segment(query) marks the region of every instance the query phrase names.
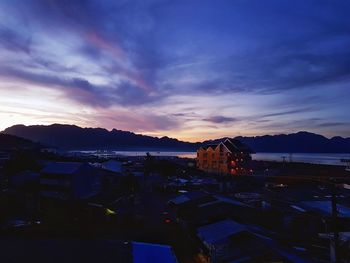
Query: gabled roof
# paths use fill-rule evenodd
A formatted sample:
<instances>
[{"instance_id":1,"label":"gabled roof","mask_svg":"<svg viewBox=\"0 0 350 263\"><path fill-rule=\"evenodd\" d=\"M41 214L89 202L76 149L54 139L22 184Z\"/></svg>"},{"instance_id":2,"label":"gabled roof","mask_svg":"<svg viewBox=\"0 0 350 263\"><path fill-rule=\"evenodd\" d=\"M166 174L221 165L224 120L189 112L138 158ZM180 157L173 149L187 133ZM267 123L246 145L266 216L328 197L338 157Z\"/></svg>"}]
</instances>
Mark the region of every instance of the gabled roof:
<instances>
[{"instance_id":1,"label":"gabled roof","mask_svg":"<svg viewBox=\"0 0 350 263\"><path fill-rule=\"evenodd\" d=\"M245 152L243 153L251 152L251 151L248 146L247 146L238 140L236 139L227 138L223 143L232 153L237 152Z\"/></svg>"},{"instance_id":2,"label":"gabled roof","mask_svg":"<svg viewBox=\"0 0 350 263\"><path fill-rule=\"evenodd\" d=\"M204 242L208 244L214 244L226 239L230 237L235 234L242 232L246 230L244 226L232 220L227 219L229 220L225 220L217 222L216 223L204 226L197 229L197 233L199 238Z\"/></svg>"},{"instance_id":3,"label":"gabled roof","mask_svg":"<svg viewBox=\"0 0 350 263\"><path fill-rule=\"evenodd\" d=\"M76 172L83 164L84 163L74 162L52 162L45 166L41 171L42 173L53 174L72 174Z\"/></svg>"},{"instance_id":4,"label":"gabled roof","mask_svg":"<svg viewBox=\"0 0 350 263\"><path fill-rule=\"evenodd\" d=\"M219 144L209 144L201 147L202 148L205 150L210 149L208 148L212 148L214 151L215 149L218 145Z\"/></svg>"},{"instance_id":5,"label":"gabled roof","mask_svg":"<svg viewBox=\"0 0 350 263\"><path fill-rule=\"evenodd\" d=\"M238 140L236 139L228 138L218 144L210 144L202 146L200 147L204 150L208 150L210 148L214 150L215 150L217 146L221 144L225 146L229 151L233 153L237 152L252 153L252 151L249 147Z\"/></svg>"}]
</instances>

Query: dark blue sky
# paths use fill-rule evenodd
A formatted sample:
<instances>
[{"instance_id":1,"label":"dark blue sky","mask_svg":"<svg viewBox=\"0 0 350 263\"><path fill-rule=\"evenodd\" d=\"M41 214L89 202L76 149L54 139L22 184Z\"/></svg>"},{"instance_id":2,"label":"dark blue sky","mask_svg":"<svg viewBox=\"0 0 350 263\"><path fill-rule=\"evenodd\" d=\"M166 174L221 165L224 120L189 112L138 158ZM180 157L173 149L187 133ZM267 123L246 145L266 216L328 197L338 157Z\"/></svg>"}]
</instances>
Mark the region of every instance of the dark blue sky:
<instances>
[{"instance_id":1,"label":"dark blue sky","mask_svg":"<svg viewBox=\"0 0 350 263\"><path fill-rule=\"evenodd\" d=\"M285 133L306 130L330 136L350 136L350 36L350 1L268 1L233 0L225 1L141 1L1 0L0 5L0 107L1 129L17 123L31 124L72 123L83 126L115 128L155 135L166 135L188 140L195 140L225 136Z\"/></svg>"}]
</instances>

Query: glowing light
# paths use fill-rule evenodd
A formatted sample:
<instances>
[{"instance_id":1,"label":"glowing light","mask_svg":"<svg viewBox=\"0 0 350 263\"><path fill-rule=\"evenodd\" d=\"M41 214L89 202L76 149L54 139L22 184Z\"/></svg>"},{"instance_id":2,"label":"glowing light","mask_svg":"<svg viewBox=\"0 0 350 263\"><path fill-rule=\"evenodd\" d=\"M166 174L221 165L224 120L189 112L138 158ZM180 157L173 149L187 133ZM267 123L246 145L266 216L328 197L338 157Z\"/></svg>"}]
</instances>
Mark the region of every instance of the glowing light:
<instances>
[{"instance_id":1,"label":"glowing light","mask_svg":"<svg viewBox=\"0 0 350 263\"><path fill-rule=\"evenodd\" d=\"M105 212L107 216L108 215L115 215L116 214L113 210L106 208Z\"/></svg>"}]
</instances>

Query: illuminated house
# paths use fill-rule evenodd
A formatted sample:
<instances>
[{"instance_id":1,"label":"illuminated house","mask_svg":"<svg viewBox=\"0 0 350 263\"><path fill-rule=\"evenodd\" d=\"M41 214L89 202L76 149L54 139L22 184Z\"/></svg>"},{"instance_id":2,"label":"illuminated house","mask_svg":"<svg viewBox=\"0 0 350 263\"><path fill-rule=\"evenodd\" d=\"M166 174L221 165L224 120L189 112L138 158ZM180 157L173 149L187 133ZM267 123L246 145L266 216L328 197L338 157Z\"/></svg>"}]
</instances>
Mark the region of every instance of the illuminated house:
<instances>
[{"instance_id":1,"label":"illuminated house","mask_svg":"<svg viewBox=\"0 0 350 263\"><path fill-rule=\"evenodd\" d=\"M197 167L201 170L212 173L224 174L239 175L243 175L252 174L249 166L251 159L251 150L245 145L239 141L235 139L227 139L219 144L212 145L208 145L201 147L197 150Z\"/></svg>"}]
</instances>

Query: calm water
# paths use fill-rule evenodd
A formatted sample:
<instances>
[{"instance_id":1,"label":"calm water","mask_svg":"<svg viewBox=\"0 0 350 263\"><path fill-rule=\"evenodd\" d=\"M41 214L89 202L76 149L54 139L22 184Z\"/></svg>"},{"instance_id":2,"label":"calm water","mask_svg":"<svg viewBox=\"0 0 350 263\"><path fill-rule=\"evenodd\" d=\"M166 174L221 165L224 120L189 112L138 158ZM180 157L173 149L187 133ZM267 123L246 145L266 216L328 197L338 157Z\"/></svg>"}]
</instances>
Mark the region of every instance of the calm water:
<instances>
[{"instance_id":1,"label":"calm water","mask_svg":"<svg viewBox=\"0 0 350 263\"><path fill-rule=\"evenodd\" d=\"M340 162L340 159L350 159L350 153L345 154L343 153L295 153L291 154L287 153L257 153L252 155L253 159L255 160L278 161L283 161L283 157L284 157L286 161L301 162L319 164L340 165L344 165L346 164Z\"/></svg>"},{"instance_id":2,"label":"calm water","mask_svg":"<svg viewBox=\"0 0 350 263\"><path fill-rule=\"evenodd\" d=\"M196 158L196 152L177 152L163 151L165 152L156 151L71 151L71 153L76 153L93 155L100 156L131 156L135 157L140 156L146 156L146 153L148 152L153 156L171 156L185 158Z\"/></svg>"},{"instance_id":3,"label":"calm water","mask_svg":"<svg viewBox=\"0 0 350 263\"><path fill-rule=\"evenodd\" d=\"M346 154L340 153L341 154L335 153L294 153L290 155L289 153L257 153L252 155L253 160L279 161L283 161L283 156L286 161L301 162L319 164L344 165L344 163L340 163L340 159L350 159L350 153ZM92 151L78 151L81 153L97 155L101 156L106 155L111 156L145 156L147 151L110 151L106 152ZM196 152L162 152L150 151L151 156L175 156L185 158L196 158Z\"/></svg>"}]
</instances>

